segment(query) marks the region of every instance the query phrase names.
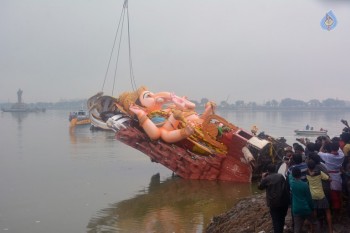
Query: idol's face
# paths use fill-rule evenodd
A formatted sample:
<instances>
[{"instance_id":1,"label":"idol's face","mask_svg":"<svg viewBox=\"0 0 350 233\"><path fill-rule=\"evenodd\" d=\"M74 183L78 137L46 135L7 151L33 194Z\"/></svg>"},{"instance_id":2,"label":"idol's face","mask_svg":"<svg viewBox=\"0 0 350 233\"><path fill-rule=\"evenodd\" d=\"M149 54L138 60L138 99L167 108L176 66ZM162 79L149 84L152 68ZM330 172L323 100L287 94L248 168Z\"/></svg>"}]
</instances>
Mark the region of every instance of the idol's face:
<instances>
[{"instance_id":1,"label":"idol's face","mask_svg":"<svg viewBox=\"0 0 350 233\"><path fill-rule=\"evenodd\" d=\"M151 108L155 105L156 101L156 99L154 97L154 93L153 93L149 91L144 91L140 94L139 98L140 102L142 105L143 106L147 108Z\"/></svg>"},{"instance_id":2,"label":"idol's face","mask_svg":"<svg viewBox=\"0 0 350 233\"><path fill-rule=\"evenodd\" d=\"M155 93L148 91L144 91L140 93L139 100L140 102L142 107L144 107L150 111L157 110L161 109L164 104L170 102L171 100L171 94L168 92L163 92Z\"/></svg>"}]
</instances>

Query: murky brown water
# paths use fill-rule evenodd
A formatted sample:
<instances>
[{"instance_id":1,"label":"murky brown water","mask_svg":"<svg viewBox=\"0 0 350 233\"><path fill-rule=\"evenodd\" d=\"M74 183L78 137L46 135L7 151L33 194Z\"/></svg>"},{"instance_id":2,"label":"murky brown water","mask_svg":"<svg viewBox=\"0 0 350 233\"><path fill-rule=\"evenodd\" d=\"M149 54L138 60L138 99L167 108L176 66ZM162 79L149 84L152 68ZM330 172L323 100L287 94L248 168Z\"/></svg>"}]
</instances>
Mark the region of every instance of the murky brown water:
<instances>
[{"instance_id":1,"label":"murky brown water","mask_svg":"<svg viewBox=\"0 0 350 233\"><path fill-rule=\"evenodd\" d=\"M88 127L80 127L70 132L68 118L69 110L49 111L45 113L34 113L22 114L0 113L0 232L22 233L75 232L202 232L212 217L229 209L241 198L256 192L254 184L241 184L222 182L184 180L176 177L166 168L149 160L147 156L115 140L113 132L91 132ZM220 114L242 128L249 129L256 124L260 130L277 137L285 136L290 144L296 139L292 131L308 124L328 129L331 135L339 134L343 126L340 122L342 118L350 120L350 113L338 112L325 113L321 112L306 113L302 112L225 112Z\"/></svg>"}]
</instances>

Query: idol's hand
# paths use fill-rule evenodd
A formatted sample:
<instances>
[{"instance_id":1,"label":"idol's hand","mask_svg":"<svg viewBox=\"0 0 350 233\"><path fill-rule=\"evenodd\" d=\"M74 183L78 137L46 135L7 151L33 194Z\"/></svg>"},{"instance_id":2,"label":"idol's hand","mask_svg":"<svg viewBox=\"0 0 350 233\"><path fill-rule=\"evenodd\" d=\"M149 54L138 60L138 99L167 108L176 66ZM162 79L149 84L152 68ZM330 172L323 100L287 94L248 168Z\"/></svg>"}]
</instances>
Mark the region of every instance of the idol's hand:
<instances>
[{"instance_id":1,"label":"idol's hand","mask_svg":"<svg viewBox=\"0 0 350 233\"><path fill-rule=\"evenodd\" d=\"M136 104L132 104L129 106L129 110L136 114L137 116L142 115L147 113L141 108L137 105Z\"/></svg>"}]
</instances>

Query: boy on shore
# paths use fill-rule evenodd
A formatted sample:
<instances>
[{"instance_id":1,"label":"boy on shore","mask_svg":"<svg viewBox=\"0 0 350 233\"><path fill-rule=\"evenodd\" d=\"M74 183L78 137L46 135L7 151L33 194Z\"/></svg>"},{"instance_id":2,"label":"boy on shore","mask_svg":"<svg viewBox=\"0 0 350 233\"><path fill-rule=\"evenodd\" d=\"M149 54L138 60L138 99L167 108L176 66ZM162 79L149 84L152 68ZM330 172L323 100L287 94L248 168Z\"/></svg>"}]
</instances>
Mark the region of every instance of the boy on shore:
<instances>
[{"instance_id":1,"label":"boy on shore","mask_svg":"<svg viewBox=\"0 0 350 233\"><path fill-rule=\"evenodd\" d=\"M307 183L301 180L302 175L301 171L299 167L294 167L291 173L288 177L292 195L292 212L294 220L294 233L300 233L302 229L305 220L308 220L311 224L311 232L316 232L316 233L320 232L320 228L319 223L313 214L313 203L309 187Z\"/></svg>"},{"instance_id":2,"label":"boy on shore","mask_svg":"<svg viewBox=\"0 0 350 233\"><path fill-rule=\"evenodd\" d=\"M316 168L316 163L312 160L310 159L307 164L308 166L307 180L308 180L310 190L313 202L314 210L314 216L317 217L317 212L321 211L325 211L326 213L326 218L328 226L328 231L329 233L333 233L332 222L332 218L329 204L327 199L323 190L322 181L323 180L329 180L329 176L323 172L317 169Z\"/></svg>"}]
</instances>

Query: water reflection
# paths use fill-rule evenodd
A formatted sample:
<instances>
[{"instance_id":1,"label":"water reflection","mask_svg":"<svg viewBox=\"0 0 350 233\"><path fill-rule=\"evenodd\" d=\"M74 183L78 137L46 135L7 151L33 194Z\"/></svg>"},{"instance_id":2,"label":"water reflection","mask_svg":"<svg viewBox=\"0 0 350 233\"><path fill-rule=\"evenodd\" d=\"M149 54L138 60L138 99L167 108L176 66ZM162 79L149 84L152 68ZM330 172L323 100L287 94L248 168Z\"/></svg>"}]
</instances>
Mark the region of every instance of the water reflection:
<instances>
[{"instance_id":1,"label":"water reflection","mask_svg":"<svg viewBox=\"0 0 350 233\"><path fill-rule=\"evenodd\" d=\"M91 135L87 133L89 129L89 125L81 125L83 126L75 127L70 127L69 125L69 134L70 142L71 144L86 143L90 143L91 141Z\"/></svg>"},{"instance_id":2,"label":"water reflection","mask_svg":"<svg viewBox=\"0 0 350 233\"><path fill-rule=\"evenodd\" d=\"M73 144L88 144L93 143L99 140L104 142L107 138L107 141L116 141L115 138L115 133L112 131L98 130L100 131L91 131L90 129L90 125L78 125L80 126L68 127L68 128L70 143Z\"/></svg>"},{"instance_id":3,"label":"water reflection","mask_svg":"<svg viewBox=\"0 0 350 233\"><path fill-rule=\"evenodd\" d=\"M17 142L18 154L22 155L23 154L23 127L22 123L24 119L28 116L28 112L10 112L13 119L15 119L17 122Z\"/></svg>"},{"instance_id":4,"label":"water reflection","mask_svg":"<svg viewBox=\"0 0 350 233\"><path fill-rule=\"evenodd\" d=\"M185 232L189 233L194 232L203 232L210 222L212 217L230 209L239 199L251 195L254 191L252 184L245 184L225 182L186 180L176 177L169 178L161 183L159 173L151 177L148 190L141 191L140 194L130 199L110 205L108 208L102 210L93 218L89 222L87 227L89 233L106 231L111 232Z\"/></svg>"},{"instance_id":5,"label":"water reflection","mask_svg":"<svg viewBox=\"0 0 350 233\"><path fill-rule=\"evenodd\" d=\"M18 123L19 128L20 128L23 120L24 119L28 116L28 112L11 112L12 118L16 119Z\"/></svg>"}]
</instances>

